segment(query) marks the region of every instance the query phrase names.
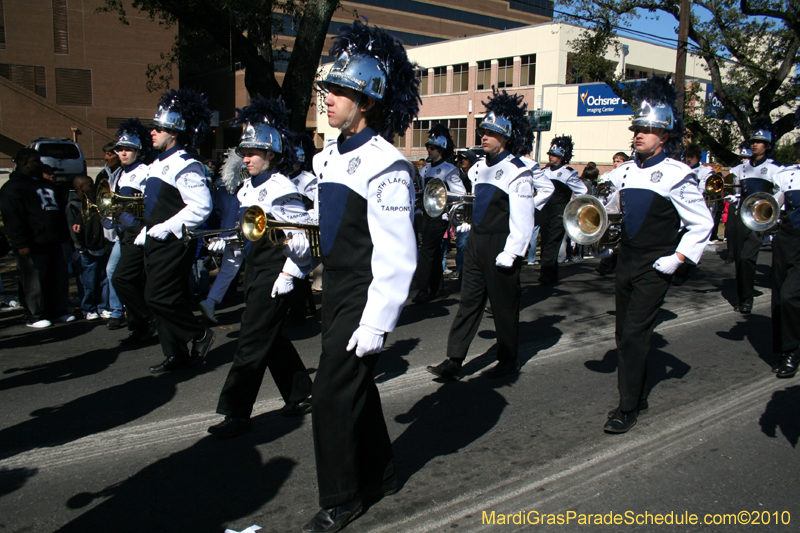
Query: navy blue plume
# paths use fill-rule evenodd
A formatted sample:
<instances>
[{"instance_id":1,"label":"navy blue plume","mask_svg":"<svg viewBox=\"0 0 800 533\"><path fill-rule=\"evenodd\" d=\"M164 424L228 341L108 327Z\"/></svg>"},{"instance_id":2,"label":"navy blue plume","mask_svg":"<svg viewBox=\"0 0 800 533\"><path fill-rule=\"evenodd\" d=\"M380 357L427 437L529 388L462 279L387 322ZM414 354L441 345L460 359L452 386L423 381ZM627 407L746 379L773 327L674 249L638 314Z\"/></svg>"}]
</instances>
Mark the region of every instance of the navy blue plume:
<instances>
[{"instance_id":1,"label":"navy blue plume","mask_svg":"<svg viewBox=\"0 0 800 533\"><path fill-rule=\"evenodd\" d=\"M182 117L186 125L186 133L190 139L190 146L197 147L205 138L209 132L212 112L208 104L208 100L202 92L189 88L182 88L178 90L172 90L164 94L158 105L173 109Z\"/></svg>"},{"instance_id":2,"label":"navy blue plume","mask_svg":"<svg viewBox=\"0 0 800 533\"><path fill-rule=\"evenodd\" d=\"M251 104L241 109L237 108L233 124L241 126L248 124L260 124L267 123L274 127L281 135L282 151L280 161L275 167L278 171L287 176L293 172L293 167L298 161L295 152L295 144L289 128L289 122L290 112L281 98L271 99L258 96L250 99Z\"/></svg>"},{"instance_id":3,"label":"navy blue plume","mask_svg":"<svg viewBox=\"0 0 800 533\"><path fill-rule=\"evenodd\" d=\"M515 155L520 155L530 148L533 142L533 132L530 124L527 118L527 104L523 102L524 96L516 94L510 95L504 89L499 91L492 85L493 97L487 102L482 102L488 112L493 112L510 120L512 127L512 131L506 149Z\"/></svg>"},{"instance_id":4,"label":"navy blue plume","mask_svg":"<svg viewBox=\"0 0 800 533\"><path fill-rule=\"evenodd\" d=\"M154 153L151 134L149 129L144 126L138 118L129 118L122 122L118 129L116 136L118 138L124 134L132 134L139 138L142 145L140 152L141 159L147 164L152 163Z\"/></svg>"},{"instance_id":5,"label":"navy blue plume","mask_svg":"<svg viewBox=\"0 0 800 533\"><path fill-rule=\"evenodd\" d=\"M428 135L431 137L438 137L442 136L446 138L447 144L446 149L444 149L442 155L443 159L448 159L454 154L454 143L449 128L443 124L440 123L435 125L429 130Z\"/></svg>"},{"instance_id":6,"label":"navy blue plume","mask_svg":"<svg viewBox=\"0 0 800 533\"><path fill-rule=\"evenodd\" d=\"M671 75L664 77L656 75L637 85L634 90L632 96L632 105L636 108L640 107L641 102L645 100L652 104L657 103L663 103L671 107L673 115L673 128L670 132L669 140L664 146L664 152L670 157L679 158L680 150L684 135L685 127L683 120L679 116L676 106L677 102L677 95L676 90L671 81Z\"/></svg>"},{"instance_id":7,"label":"navy blue plume","mask_svg":"<svg viewBox=\"0 0 800 533\"><path fill-rule=\"evenodd\" d=\"M408 58L402 42L391 35L384 29L366 26L357 19L352 25L342 26L339 35L330 51L330 56L337 57L346 50L350 55L363 55L375 57L384 65L387 75L387 83L381 103L386 113L380 135L392 143L395 134L404 135L412 120L417 116L421 102L419 94L419 81L415 75L416 63L412 63Z\"/></svg>"},{"instance_id":8,"label":"navy blue plume","mask_svg":"<svg viewBox=\"0 0 800 533\"><path fill-rule=\"evenodd\" d=\"M555 145L563 149L565 154L562 159L562 163L566 164L570 163L573 153L574 143L571 136L567 135L555 136L551 142L551 146Z\"/></svg>"}]
</instances>

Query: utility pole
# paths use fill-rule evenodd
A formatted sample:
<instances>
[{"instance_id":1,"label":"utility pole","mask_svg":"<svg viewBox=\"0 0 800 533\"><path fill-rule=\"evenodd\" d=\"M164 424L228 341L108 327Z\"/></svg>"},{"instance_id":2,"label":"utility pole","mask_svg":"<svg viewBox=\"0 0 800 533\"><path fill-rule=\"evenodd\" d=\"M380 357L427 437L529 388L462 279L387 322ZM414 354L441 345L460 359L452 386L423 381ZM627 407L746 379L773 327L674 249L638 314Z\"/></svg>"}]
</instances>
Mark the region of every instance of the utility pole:
<instances>
[{"instance_id":1,"label":"utility pole","mask_svg":"<svg viewBox=\"0 0 800 533\"><path fill-rule=\"evenodd\" d=\"M684 113L686 56L687 55L688 35L690 20L691 0L681 0L677 54L676 64L675 87L677 94L677 111L682 118Z\"/></svg>"}]
</instances>

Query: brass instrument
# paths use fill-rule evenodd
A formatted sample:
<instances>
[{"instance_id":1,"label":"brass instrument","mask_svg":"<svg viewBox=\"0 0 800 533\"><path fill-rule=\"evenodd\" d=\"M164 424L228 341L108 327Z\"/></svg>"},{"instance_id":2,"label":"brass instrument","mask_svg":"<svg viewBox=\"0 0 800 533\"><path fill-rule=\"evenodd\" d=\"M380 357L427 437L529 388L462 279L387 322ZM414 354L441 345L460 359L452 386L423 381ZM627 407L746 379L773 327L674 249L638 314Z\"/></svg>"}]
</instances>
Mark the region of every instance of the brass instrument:
<instances>
[{"instance_id":1,"label":"brass instrument","mask_svg":"<svg viewBox=\"0 0 800 533\"><path fill-rule=\"evenodd\" d=\"M423 207L425 211L430 217L435 218L440 216L447 210L450 225L454 227L461 225L463 223L472 223L472 207L475 197L473 194L455 194L448 192L446 185L440 178L431 178L426 186L423 195Z\"/></svg>"},{"instance_id":2,"label":"brass instrument","mask_svg":"<svg viewBox=\"0 0 800 533\"><path fill-rule=\"evenodd\" d=\"M746 197L740 207L740 217L745 226L749 229L758 232L764 232L774 227L780 221L780 207L774 196L766 192L756 192Z\"/></svg>"},{"instance_id":3,"label":"brass instrument","mask_svg":"<svg viewBox=\"0 0 800 533\"><path fill-rule=\"evenodd\" d=\"M84 224L88 224L92 217L99 214L99 210L96 204L91 202L86 194L81 195L81 214L82 220Z\"/></svg>"},{"instance_id":4,"label":"brass instrument","mask_svg":"<svg viewBox=\"0 0 800 533\"><path fill-rule=\"evenodd\" d=\"M128 196L122 196L112 191L107 180L103 179L98 183L96 191L96 206L98 214L104 218L109 217L116 222L120 214L127 212L133 215L136 220L144 220L144 197L140 195Z\"/></svg>"},{"instance_id":5,"label":"brass instrument","mask_svg":"<svg viewBox=\"0 0 800 533\"><path fill-rule=\"evenodd\" d=\"M717 202L723 200L726 191L732 191L742 186L725 182L725 177L719 172L708 177L705 183L704 193L706 198L707 203Z\"/></svg>"},{"instance_id":6,"label":"brass instrument","mask_svg":"<svg viewBox=\"0 0 800 533\"><path fill-rule=\"evenodd\" d=\"M598 254L616 247L620 241L622 214L608 214L606 208L596 197L589 195L578 195L567 204L563 216L564 227L569 237L579 245L591 245L593 253Z\"/></svg>"},{"instance_id":7,"label":"brass instrument","mask_svg":"<svg viewBox=\"0 0 800 533\"><path fill-rule=\"evenodd\" d=\"M268 218L262 208L256 204L247 208L242 217L241 226L241 231L244 237L251 241L257 241L264 237L271 246L280 247L285 247L292 238L282 238L277 234L281 231L305 231L310 247L311 256L318 257L322 255L319 225L315 224L297 224L281 222Z\"/></svg>"},{"instance_id":8,"label":"brass instrument","mask_svg":"<svg viewBox=\"0 0 800 533\"><path fill-rule=\"evenodd\" d=\"M211 238L216 237L224 233L234 233L234 235L223 237L220 238L228 243L234 242L242 249L244 242L244 236L239 223L234 228L192 231L188 230L185 224L182 227L183 242L187 245L193 238L201 238L206 246L209 244Z\"/></svg>"}]
</instances>

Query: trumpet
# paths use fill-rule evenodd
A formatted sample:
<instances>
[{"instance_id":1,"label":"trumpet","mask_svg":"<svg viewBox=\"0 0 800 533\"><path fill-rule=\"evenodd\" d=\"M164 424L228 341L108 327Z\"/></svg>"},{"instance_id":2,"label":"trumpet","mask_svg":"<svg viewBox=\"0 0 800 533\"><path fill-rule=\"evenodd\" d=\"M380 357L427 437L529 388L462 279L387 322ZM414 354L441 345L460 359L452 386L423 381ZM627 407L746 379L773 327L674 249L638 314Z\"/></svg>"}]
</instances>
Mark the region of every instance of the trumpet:
<instances>
[{"instance_id":1,"label":"trumpet","mask_svg":"<svg viewBox=\"0 0 800 533\"><path fill-rule=\"evenodd\" d=\"M241 226L241 231L244 237L253 242L265 237L269 245L277 247L285 247L291 239L279 236L279 232L288 231L305 231L310 247L311 256L319 258L322 254L320 233L318 224L297 224L280 222L267 217L263 209L256 204L247 208L242 217Z\"/></svg>"},{"instance_id":2,"label":"trumpet","mask_svg":"<svg viewBox=\"0 0 800 533\"><path fill-rule=\"evenodd\" d=\"M109 217L116 221L122 212L127 212L133 215L136 220L144 220L144 197L140 195L128 196L122 196L112 191L108 181L104 179L98 183L96 193L96 204L92 204L96 209L98 214L104 218Z\"/></svg>"},{"instance_id":3,"label":"trumpet","mask_svg":"<svg viewBox=\"0 0 800 533\"><path fill-rule=\"evenodd\" d=\"M564 227L569 237L579 245L591 245L593 252L597 254L616 247L620 241L622 214L608 214L606 208L596 197L589 195L578 195L567 204L563 216Z\"/></svg>"},{"instance_id":4,"label":"trumpet","mask_svg":"<svg viewBox=\"0 0 800 533\"><path fill-rule=\"evenodd\" d=\"M720 173L715 173L708 177L705 183L705 187L704 192L708 203L720 201L724 199L724 195L726 191L734 190L741 187L740 185L735 185L731 183L726 183L722 174Z\"/></svg>"},{"instance_id":5,"label":"trumpet","mask_svg":"<svg viewBox=\"0 0 800 533\"><path fill-rule=\"evenodd\" d=\"M185 224L182 227L183 242L187 246L191 240L195 238L201 238L206 245L208 245L211 238L216 237L224 233L233 233L235 234L224 237L220 238L228 243L235 243L242 249L244 242L244 236L239 223L234 228L224 229L205 230L193 231L188 230Z\"/></svg>"},{"instance_id":6,"label":"trumpet","mask_svg":"<svg viewBox=\"0 0 800 533\"><path fill-rule=\"evenodd\" d=\"M425 187L423 195L423 207L425 211L430 217L435 218L440 216L447 210L450 224L455 227L464 223L472 223L472 205L474 202L475 196L471 194L457 194L449 193L445 184L440 178L432 178Z\"/></svg>"},{"instance_id":7,"label":"trumpet","mask_svg":"<svg viewBox=\"0 0 800 533\"><path fill-rule=\"evenodd\" d=\"M739 215L744 225L749 229L758 232L763 232L768 230L775 226L780 220L780 207L774 196L766 192L756 192L746 197L742 203Z\"/></svg>"}]
</instances>

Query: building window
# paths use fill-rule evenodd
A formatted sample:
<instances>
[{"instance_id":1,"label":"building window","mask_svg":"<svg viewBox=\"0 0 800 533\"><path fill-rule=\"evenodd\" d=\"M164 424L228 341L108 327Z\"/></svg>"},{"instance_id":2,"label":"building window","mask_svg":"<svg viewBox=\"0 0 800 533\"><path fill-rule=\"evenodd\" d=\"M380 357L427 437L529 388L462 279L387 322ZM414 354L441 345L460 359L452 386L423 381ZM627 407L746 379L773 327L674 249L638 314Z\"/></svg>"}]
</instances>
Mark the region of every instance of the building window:
<instances>
[{"instance_id":1,"label":"building window","mask_svg":"<svg viewBox=\"0 0 800 533\"><path fill-rule=\"evenodd\" d=\"M56 80L56 102L59 105L72 106L92 106L92 81L91 70L85 69L77 69L55 68Z\"/></svg>"},{"instance_id":2,"label":"building window","mask_svg":"<svg viewBox=\"0 0 800 533\"><path fill-rule=\"evenodd\" d=\"M513 86L513 58L509 57L510 58L503 58L498 60L498 77L497 88L508 88Z\"/></svg>"},{"instance_id":3,"label":"building window","mask_svg":"<svg viewBox=\"0 0 800 533\"><path fill-rule=\"evenodd\" d=\"M68 23L67 0L52 0L54 39L54 54L68 54Z\"/></svg>"},{"instance_id":4,"label":"building window","mask_svg":"<svg viewBox=\"0 0 800 533\"><path fill-rule=\"evenodd\" d=\"M405 137L401 137L397 132L394 136L393 141L393 146L401 150L405 148Z\"/></svg>"},{"instance_id":5,"label":"building window","mask_svg":"<svg viewBox=\"0 0 800 533\"><path fill-rule=\"evenodd\" d=\"M433 69L433 94L439 94L446 93L447 69L446 67L437 67Z\"/></svg>"},{"instance_id":6,"label":"building window","mask_svg":"<svg viewBox=\"0 0 800 533\"><path fill-rule=\"evenodd\" d=\"M625 77L626 80L629 80L636 79L636 70L631 68L626 68Z\"/></svg>"},{"instance_id":7,"label":"building window","mask_svg":"<svg viewBox=\"0 0 800 533\"><path fill-rule=\"evenodd\" d=\"M476 90L480 90L489 89L491 85L491 61L477 61L477 81Z\"/></svg>"},{"instance_id":8,"label":"building window","mask_svg":"<svg viewBox=\"0 0 800 533\"><path fill-rule=\"evenodd\" d=\"M412 149L417 150L425 149L425 144L428 140L428 132L435 124L442 124L448 127L454 142L455 149L468 148L467 139L467 118L460 119L419 120L413 122L412 139Z\"/></svg>"},{"instance_id":9,"label":"building window","mask_svg":"<svg viewBox=\"0 0 800 533\"><path fill-rule=\"evenodd\" d=\"M46 98L45 68L41 66L18 65L10 64L0 64L0 76L34 93L43 98Z\"/></svg>"},{"instance_id":10,"label":"building window","mask_svg":"<svg viewBox=\"0 0 800 533\"><path fill-rule=\"evenodd\" d=\"M431 120L419 120L412 123L412 149L418 149L416 150L424 149L428 138L427 133L431 126Z\"/></svg>"},{"instance_id":11,"label":"building window","mask_svg":"<svg viewBox=\"0 0 800 533\"><path fill-rule=\"evenodd\" d=\"M474 134L475 134L473 146L481 146L481 136L479 132L479 125L483 120L484 116L475 116L475 129Z\"/></svg>"},{"instance_id":12,"label":"building window","mask_svg":"<svg viewBox=\"0 0 800 533\"><path fill-rule=\"evenodd\" d=\"M449 126L454 143L454 147L457 149L463 149L469 147L467 136L467 121L466 117L461 119L449 119Z\"/></svg>"},{"instance_id":13,"label":"building window","mask_svg":"<svg viewBox=\"0 0 800 533\"><path fill-rule=\"evenodd\" d=\"M521 57L521 63L520 86L530 86L535 85L536 63L536 53L531 55L526 55Z\"/></svg>"},{"instance_id":14,"label":"building window","mask_svg":"<svg viewBox=\"0 0 800 533\"><path fill-rule=\"evenodd\" d=\"M649 78L648 72L644 71L640 71L639 74L639 79L645 79Z\"/></svg>"},{"instance_id":15,"label":"building window","mask_svg":"<svg viewBox=\"0 0 800 533\"><path fill-rule=\"evenodd\" d=\"M0 49L6 49L5 25L4 20L4 4L3 0L0 0Z\"/></svg>"},{"instance_id":16,"label":"building window","mask_svg":"<svg viewBox=\"0 0 800 533\"><path fill-rule=\"evenodd\" d=\"M452 92L464 92L468 91L469 68L467 63L453 66L453 85Z\"/></svg>"},{"instance_id":17,"label":"building window","mask_svg":"<svg viewBox=\"0 0 800 533\"><path fill-rule=\"evenodd\" d=\"M416 78L420 81L419 88L419 92L420 96L428 95L428 69L421 68L416 70Z\"/></svg>"}]
</instances>

